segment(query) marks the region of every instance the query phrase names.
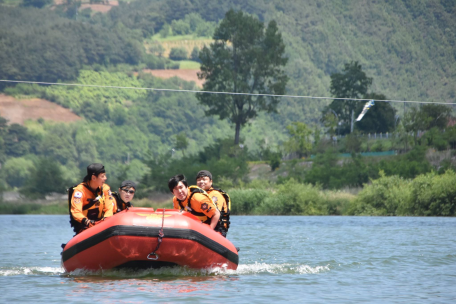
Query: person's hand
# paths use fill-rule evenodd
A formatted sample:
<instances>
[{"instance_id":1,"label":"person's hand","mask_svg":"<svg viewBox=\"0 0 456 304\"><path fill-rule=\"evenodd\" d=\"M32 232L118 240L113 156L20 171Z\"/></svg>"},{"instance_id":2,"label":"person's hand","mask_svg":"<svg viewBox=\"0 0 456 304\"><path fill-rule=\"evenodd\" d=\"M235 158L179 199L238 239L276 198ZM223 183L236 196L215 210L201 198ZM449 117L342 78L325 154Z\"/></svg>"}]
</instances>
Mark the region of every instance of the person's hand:
<instances>
[{"instance_id":1,"label":"person's hand","mask_svg":"<svg viewBox=\"0 0 456 304\"><path fill-rule=\"evenodd\" d=\"M88 228L90 228L94 226L95 225L95 221L94 220L90 220L86 218L84 220L84 225Z\"/></svg>"}]
</instances>

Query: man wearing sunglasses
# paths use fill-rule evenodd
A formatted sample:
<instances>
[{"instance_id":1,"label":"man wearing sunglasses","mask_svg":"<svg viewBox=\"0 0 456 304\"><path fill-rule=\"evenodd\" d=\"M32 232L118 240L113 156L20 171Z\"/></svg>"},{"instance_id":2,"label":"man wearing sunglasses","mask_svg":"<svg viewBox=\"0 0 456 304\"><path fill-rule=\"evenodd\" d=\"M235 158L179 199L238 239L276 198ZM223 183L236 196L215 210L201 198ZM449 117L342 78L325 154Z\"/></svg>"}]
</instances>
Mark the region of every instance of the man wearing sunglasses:
<instances>
[{"instance_id":1,"label":"man wearing sunglasses","mask_svg":"<svg viewBox=\"0 0 456 304\"><path fill-rule=\"evenodd\" d=\"M121 184L118 190L118 193L114 192L112 194L116 201L116 205L114 209L114 213L116 213L124 210L128 207L134 207L131 203L131 201L134 197L134 195L136 191L136 184L132 181L128 180L124 180Z\"/></svg>"}]
</instances>

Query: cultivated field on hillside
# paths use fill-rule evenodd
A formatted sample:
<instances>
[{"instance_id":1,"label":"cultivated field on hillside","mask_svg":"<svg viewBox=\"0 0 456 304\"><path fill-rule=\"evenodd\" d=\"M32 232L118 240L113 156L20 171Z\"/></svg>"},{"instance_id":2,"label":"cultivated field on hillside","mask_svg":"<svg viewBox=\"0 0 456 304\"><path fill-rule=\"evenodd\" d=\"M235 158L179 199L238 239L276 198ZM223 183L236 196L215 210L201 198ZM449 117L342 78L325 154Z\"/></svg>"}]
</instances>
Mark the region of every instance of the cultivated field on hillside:
<instances>
[{"instance_id":1,"label":"cultivated field on hillside","mask_svg":"<svg viewBox=\"0 0 456 304\"><path fill-rule=\"evenodd\" d=\"M166 79L174 77L178 77L186 81L191 81L195 82L198 87L202 87L202 86L204 82L203 80L199 80L197 76L197 72L200 70L182 69L178 69L160 70L156 70L144 69L143 72L152 74L153 76L161 78Z\"/></svg>"},{"instance_id":2,"label":"cultivated field on hillside","mask_svg":"<svg viewBox=\"0 0 456 304\"><path fill-rule=\"evenodd\" d=\"M23 124L27 120L36 120L40 118L51 121L60 122L73 122L81 119L81 118L69 110L47 100L37 98L29 99L18 99L4 94L0 94L0 115L8 120L10 124L14 123Z\"/></svg>"}]
</instances>

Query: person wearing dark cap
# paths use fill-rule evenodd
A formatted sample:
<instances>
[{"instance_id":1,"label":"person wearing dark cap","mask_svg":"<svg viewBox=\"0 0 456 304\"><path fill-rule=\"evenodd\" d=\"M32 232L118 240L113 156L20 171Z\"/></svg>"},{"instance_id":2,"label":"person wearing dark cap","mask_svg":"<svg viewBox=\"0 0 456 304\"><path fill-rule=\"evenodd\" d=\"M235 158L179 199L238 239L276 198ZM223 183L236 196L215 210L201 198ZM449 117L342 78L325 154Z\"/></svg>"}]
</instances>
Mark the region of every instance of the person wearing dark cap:
<instances>
[{"instance_id":1,"label":"person wearing dark cap","mask_svg":"<svg viewBox=\"0 0 456 304\"><path fill-rule=\"evenodd\" d=\"M219 222L215 230L221 233L225 237L226 237L230 224L229 220L230 216L231 203L230 198L228 194L222 190L213 186L212 174L206 170L202 170L198 172L196 178L196 182L198 187L206 191L221 214Z\"/></svg>"},{"instance_id":2,"label":"person wearing dark cap","mask_svg":"<svg viewBox=\"0 0 456 304\"><path fill-rule=\"evenodd\" d=\"M112 194L116 201L116 205L113 211L116 213L124 210L128 208L133 206L131 203L131 201L134 197L136 190L136 185L133 181L127 180L126 180L121 183L117 193L113 192Z\"/></svg>"},{"instance_id":3,"label":"person wearing dark cap","mask_svg":"<svg viewBox=\"0 0 456 304\"><path fill-rule=\"evenodd\" d=\"M209 225L213 229L215 229L218 223L220 217L220 213L205 191L195 186L191 186L189 187L184 175L176 175L171 178L168 183L169 190L174 194L173 203L175 209L187 211L194 215L204 223Z\"/></svg>"},{"instance_id":4,"label":"person wearing dark cap","mask_svg":"<svg viewBox=\"0 0 456 304\"><path fill-rule=\"evenodd\" d=\"M110 188L105 182L107 179L105 169L103 165L98 163L92 163L87 168L87 175L84 177L83 182L76 186L69 189L70 209L70 222L76 233L77 234L88 228L92 227L99 221L105 218L113 215L113 209L115 206L115 201L110 190Z\"/></svg>"}]
</instances>

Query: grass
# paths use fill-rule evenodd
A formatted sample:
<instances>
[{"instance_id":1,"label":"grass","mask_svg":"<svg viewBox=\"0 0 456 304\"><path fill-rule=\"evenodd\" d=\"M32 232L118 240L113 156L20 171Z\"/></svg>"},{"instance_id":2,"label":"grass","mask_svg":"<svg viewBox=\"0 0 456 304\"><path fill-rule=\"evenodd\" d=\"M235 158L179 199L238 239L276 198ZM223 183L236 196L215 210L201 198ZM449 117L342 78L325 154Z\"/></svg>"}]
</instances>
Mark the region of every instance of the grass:
<instances>
[{"instance_id":1,"label":"grass","mask_svg":"<svg viewBox=\"0 0 456 304\"><path fill-rule=\"evenodd\" d=\"M187 60L182 60L184 61L180 61L180 64L179 69L183 69L198 70L200 69L200 63L199 63L195 61Z\"/></svg>"},{"instance_id":2,"label":"grass","mask_svg":"<svg viewBox=\"0 0 456 304\"><path fill-rule=\"evenodd\" d=\"M7 202L0 203L0 214L57 214L68 215L68 203L64 201L62 202L54 202L49 204L35 203L27 203ZM133 205L136 207L151 207L155 210L161 208L173 208L172 201L170 200L168 201L154 202L148 199L140 199L138 200L133 200Z\"/></svg>"},{"instance_id":3,"label":"grass","mask_svg":"<svg viewBox=\"0 0 456 304\"><path fill-rule=\"evenodd\" d=\"M212 40L212 38L210 37L197 37L193 35L180 35L170 36L163 38L160 34L156 34L151 37L151 40L154 40L160 42L176 41L189 40Z\"/></svg>"},{"instance_id":4,"label":"grass","mask_svg":"<svg viewBox=\"0 0 456 304\"><path fill-rule=\"evenodd\" d=\"M3 4L2 2L1 4L9 6L18 6L22 4L24 2L21 0L3 0Z\"/></svg>"},{"instance_id":5,"label":"grass","mask_svg":"<svg viewBox=\"0 0 456 304\"><path fill-rule=\"evenodd\" d=\"M0 214L68 214L68 204L65 202L57 202L52 204L30 203L23 204L21 203L0 203Z\"/></svg>"}]
</instances>

